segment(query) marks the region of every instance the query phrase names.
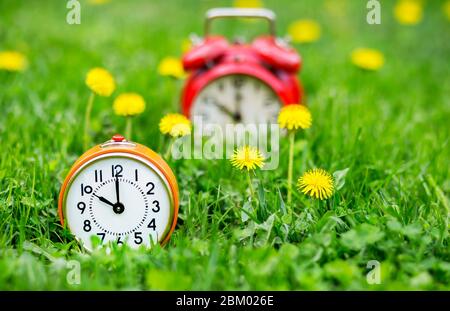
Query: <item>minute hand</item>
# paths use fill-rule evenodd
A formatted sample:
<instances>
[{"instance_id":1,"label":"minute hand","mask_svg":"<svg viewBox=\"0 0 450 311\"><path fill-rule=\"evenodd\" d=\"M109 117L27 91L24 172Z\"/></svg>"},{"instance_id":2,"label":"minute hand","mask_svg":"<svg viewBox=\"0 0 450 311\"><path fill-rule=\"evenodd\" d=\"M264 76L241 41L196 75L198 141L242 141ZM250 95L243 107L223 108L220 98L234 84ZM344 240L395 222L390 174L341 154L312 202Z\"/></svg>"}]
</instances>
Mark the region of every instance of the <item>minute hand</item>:
<instances>
[{"instance_id":1,"label":"minute hand","mask_svg":"<svg viewBox=\"0 0 450 311\"><path fill-rule=\"evenodd\" d=\"M120 201L119 194L119 182L118 177L116 177L115 182L115 187L116 195L117 203L121 202Z\"/></svg>"}]
</instances>

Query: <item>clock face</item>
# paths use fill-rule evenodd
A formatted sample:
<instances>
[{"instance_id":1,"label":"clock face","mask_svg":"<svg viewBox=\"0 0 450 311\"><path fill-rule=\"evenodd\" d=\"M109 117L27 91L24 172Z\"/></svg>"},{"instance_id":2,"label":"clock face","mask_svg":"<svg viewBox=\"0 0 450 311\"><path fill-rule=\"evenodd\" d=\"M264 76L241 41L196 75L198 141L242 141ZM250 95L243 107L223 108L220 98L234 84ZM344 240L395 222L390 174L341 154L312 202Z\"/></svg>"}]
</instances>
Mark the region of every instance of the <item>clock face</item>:
<instances>
[{"instance_id":1,"label":"clock face","mask_svg":"<svg viewBox=\"0 0 450 311\"><path fill-rule=\"evenodd\" d=\"M248 124L261 124L276 123L281 104L279 98L271 88L259 79L244 75L228 75L215 80L207 85L198 95L193 104L191 115L202 117L203 123L214 123L222 126L239 123Z\"/></svg>"},{"instance_id":2,"label":"clock face","mask_svg":"<svg viewBox=\"0 0 450 311\"><path fill-rule=\"evenodd\" d=\"M131 247L136 248L142 245L150 246L163 240L169 231L172 222L173 214L172 198L167 181L155 166L144 159L130 154L118 153L110 153L96 158L88 162L77 171L69 184L63 205L65 218L69 229L83 244L88 249L92 249L91 238L96 235L104 244L111 241L120 244L126 243Z\"/></svg>"}]
</instances>

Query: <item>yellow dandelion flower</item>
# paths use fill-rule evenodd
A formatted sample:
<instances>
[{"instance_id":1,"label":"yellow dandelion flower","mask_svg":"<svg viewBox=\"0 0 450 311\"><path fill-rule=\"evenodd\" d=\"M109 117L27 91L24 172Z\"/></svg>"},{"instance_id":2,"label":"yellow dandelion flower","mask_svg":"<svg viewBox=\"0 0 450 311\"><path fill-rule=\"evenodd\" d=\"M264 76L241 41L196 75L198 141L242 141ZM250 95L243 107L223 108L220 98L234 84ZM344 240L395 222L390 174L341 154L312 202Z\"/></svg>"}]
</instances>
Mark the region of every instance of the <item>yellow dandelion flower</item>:
<instances>
[{"instance_id":1,"label":"yellow dandelion flower","mask_svg":"<svg viewBox=\"0 0 450 311\"><path fill-rule=\"evenodd\" d=\"M182 63L180 59L175 57L166 57L159 63L158 68L158 73L163 76L169 76L174 77L180 79L185 77L185 74Z\"/></svg>"},{"instance_id":2,"label":"yellow dandelion flower","mask_svg":"<svg viewBox=\"0 0 450 311\"><path fill-rule=\"evenodd\" d=\"M168 134L173 137L179 137L189 135L191 132L191 121L182 114L174 113L170 113L165 116L161 119L159 124L159 128L162 134Z\"/></svg>"},{"instance_id":3,"label":"yellow dandelion flower","mask_svg":"<svg viewBox=\"0 0 450 311\"><path fill-rule=\"evenodd\" d=\"M363 69L368 70L375 71L379 69L383 66L385 61L384 56L380 51L374 49L362 48L356 48L351 54L351 60L354 65Z\"/></svg>"},{"instance_id":4,"label":"yellow dandelion flower","mask_svg":"<svg viewBox=\"0 0 450 311\"><path fill-rule=\"evenodd\" d=\"M124 116L129 117L137 115L142 113L145 109L145 102L142 96L138 94L134 93L123 93L118 96L115 100L113 104L113 109L116 115Z\"/></svg>"},{"instance_id":5,"label":"yellow dandelion flower","mask_svg":"<svg viewBox=\"0 0 450 311\"><path fill-rule=\"evenodd\" d=\"M313 169L306 172L303 176L298 179L297 185L299 190L305 194L318 199L328 199L333 194L334 188L334 184L332 176L326 171L322 169Z\"/></svg>"},{"instance_id":6,"label":"yellow dandelion flower","mask_svg":"<svg viewBox=\"0 0 450 311\"><path fill-rule=\"evenodd\" d=\"M92 68L88 73L85 81L87 86L96 94L102 96L108 97L114 92L116 85L113 77L106 69L100 68Z\"/></svg>"},{"instance_id":7,"label":"yellow dandelion flower","mask_svg":"<svg viewBox=\"0 0 450 311\"><path fill-rule=\"evenodd\" d=\"M264 7L264 4L262 0L234 0L233 6L236 8L260 8Z\"/></svg>"},{"instance_id":8,"label":"yellow dandelion flower","mask_svg":"<svg viewBox=\"0 0 450 311\"><path fill-rule=\"evenodd\" d=\"M422 20L423 12L423 8L420 2L416 0L399 0L394 8L394 15L396 19L400 24L407 25L413 25L417 24Z\"/></svg>"},{"instance_id":9,"label":"yellow dandelion flower","mask_svg":"<svg viewBox=\"0 0 450 311\"><path fill-rule=\"evenodd\" d=\"M26 57L22 53L15 51L1 51L0 54L0 70L14 71L16 72L25 70L27 66L27 61Z\"/></svg>"},{"instance_id":10,"label":"yellow dandelion flower","mask_svg":"<svg viewBox=\"0 0 450 311\"><path fill-rule=\"evenodd\" d=\"M446 1L443 7L444 13L449 21L450 21L450 0L449 0L447 1Z\"/></svg>"},{"instance_id":11,"label":"yellow dandelion flower","mask_svg":"<svg viewBox=\"0 0 450 311\"><path fill-rule=\"evenodd\" d=\"M319 23L314 20L308 19L301 19L303 20L298 20L290 24L288 29L288 33L290 36L293 42L300 43L308 43L317 41L321 35L321 28Z\"/></svg>"},{"instance_id":12,"label":"yellow dandelion flower","mask_svg":"<svg viewBox=\"0 0 450 311\"><path fill-rule=\"evenodd\" d=\"M101 5L109 3L112 0L88 0L88 3L92 5Z\"/></svg>"},{"instance_id":13,"label":"yellow dandelion flower","mask_svg":"<svg viewBox=\"0 0 450 311\"><path fill-rule=\"evenodd\" d=\"M300 128L305 129L310 128L312 124L312 118L311 114L309 110L306 106L297 104L291 104L283 107L280 112L278 117L278 121L280 128L284 128L290 130L296 130Z\"/></svg>"},{"instance_id":14,"label":"yellow dandelion flower","mask_svg":"<svg viewBox=\"0 0 450 311\"><path fill-rule=\"evenodd\" d=\"M243 146L243 147L236 149L230 160L232 165L240 170L247 169L247 171L253 170L257 168L262 168L264 165L264 158L259 150L256 148L248 146Z\"/></svg>"}]
</instances>

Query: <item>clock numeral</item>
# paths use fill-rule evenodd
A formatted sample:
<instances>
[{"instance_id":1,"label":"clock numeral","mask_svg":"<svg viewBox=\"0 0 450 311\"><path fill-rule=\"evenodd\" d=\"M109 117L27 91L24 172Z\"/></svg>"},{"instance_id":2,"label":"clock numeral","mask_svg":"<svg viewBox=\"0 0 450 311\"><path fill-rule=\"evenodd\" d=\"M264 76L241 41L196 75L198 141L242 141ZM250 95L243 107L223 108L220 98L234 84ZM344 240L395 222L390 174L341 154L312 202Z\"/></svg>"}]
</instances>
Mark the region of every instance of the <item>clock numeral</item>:
<instances>
[{"instance_id":1,"label":"clock numeral","mask_svg":"<svg viewBox=\"0 0 450 311\"><path fill-rule=\"evenodd\" d=\"M219 83L218 81L218 87L219 91L223 91L224 89L224 84L221 80Z\"/></svg>"},{"instance_id":2,"label":"clock numeral","mask_svg":"<svg viewBox=\"0 0 450 311\"><path fill-rule=\"evenodd\" d=\"M245 81L244 80L242 77L239 76L235 78L233 82L235 88L241 88L243 85Z\"/></svg>"},{"instance_id":3,"label":"clock numeral","mask_svg":"<svg viewBox=\"0 0 450 311\"><path fill-rule=\"evenodd\" d=\"M143 239L141 235L142 235L142 232L135 232L134 236L134 240L135 244L141 244L143 241Z\"/></svg>"},{"instance_id":4,"label":"clock numeral","mask_svg":"<svg viewBox=\"0 0 450 311\"><path fill-rule=\"evenodd\" d=\"M90 232L92 228L91 229L91 225L90 220L86 220L84 221L83 230L86 232Z\"/></svg>"},{"instance_id":5,"label":"clock numeral","mask_svg":"<svg viewBox=\"0 0 450 311\"><path fill-rule=\"evenodd\" d=\"M242 100L242 94L240 93L236 93L235 96L235 101L237 102L241 102Z\"/></svg>"},{"instance_id":6,"label":"clock numeral","mask_svg":"<svg viewBox=\"0 0 450 311\"><path fill-rule=\"evenodd\" d=\"M152 211L156 213L160 211L159 201L155 200L152 202L154 206L154 208L152 208Z\"/></svg>"},{"instance_id":7,"label":"clock numeral","mask_svg":"<svg viewBox=\"0 0 450 311\"><path fill-rule=\"evenodd\" d=\"M106 234L107 233L97 233L97 235L101 237L101 242L103 242L105 238Z\"/></svg>"},{"instance_id":8,"label":"clock numeral","mask_svg":"<svg viewBox=\"0 0 450 311\"><path fill-rule=\"evenodd\" d=\"M156 227L155 218L153 218L149 223L147 227L148 228L153 229L154 232L156 229Z\"/></svg>"},{"instance_id":9,"label":"clock numeral","mask_svg":"<svg viewBox=\"0 0 450 311\"><path fill-rule=\"evenodd\" d=\"M84 194L88 194L92 193L93 190L91 186L87 185L86 186L83 184L81 184L81 196L84 196Z\"/></svg>"},{"instance_id":10,"label":"clock numeral","mask_svg":"<svg viewBox=\"0 0 450 311\"><path fill-rule=\"evenodd\" d=\"M135 169L135 181L138 182L138 171L139 170Z\"/></svg>"},{"instance_id":11,"label":"clock numeral","mask_svg":"<svg viewBox=\"0 0 450 311\"><path fill-rule=\"evenodd\" d=\"M101 182L103 181L102 174L102 170L95 170L95 182Z\"/></svg>"},{"instance_id":12,"label":"clock numeral","mask_svg":"<svg viewBox=\"0 0 450 311\"><path fill-rule=\"evenodd\" d=\"M77 207L81 212L81 214L83 214L85 210L86 206L87 205L83 202L79 202L77 205Z\"/></svg>"},{"instance_id":13,"label":"clock numeral","mask_svg":"<svg viewBox=\"0 0 450 311\"><path fill-rule=\"evenodd\" d=\"M271 106L277 107L278 105L278 101L276 97L272 95L270 95L264 99L264 105L267 107L273 107Z\"/></svg>"},{"instance_id":14,"label":"clock numeral","mask_svg":"<svg viewBox=\"0 0 450 311\"><path fill-rule=\"evenodd\" d=\"M123 243L123 241L122 241L120 236L119 236L116 242L118 245L122 245Z\"/></svg>"},{"instance_id":15,"label":"clock numeral","mask_svg":"<svg viewBox=\"0 0 450 311\"><path fill-rule=\"evenodd\" d=\"M154 193L153 191L155 187L155 184L152 182L148 182L146 185L146 187L149 187L149 190L147 191L147 195L153 195Z\"/></svg>"},{"instance_id":16,"label":"clock numeral","mask_svg":"<svg viewBox=\"0 0 450 311\"><path fill-rule=\"evenodd\" d=\"M120 165L112 165L112 177L123 177L122 175L123 169L124 168Z\"/></svg>"}]
</instances>

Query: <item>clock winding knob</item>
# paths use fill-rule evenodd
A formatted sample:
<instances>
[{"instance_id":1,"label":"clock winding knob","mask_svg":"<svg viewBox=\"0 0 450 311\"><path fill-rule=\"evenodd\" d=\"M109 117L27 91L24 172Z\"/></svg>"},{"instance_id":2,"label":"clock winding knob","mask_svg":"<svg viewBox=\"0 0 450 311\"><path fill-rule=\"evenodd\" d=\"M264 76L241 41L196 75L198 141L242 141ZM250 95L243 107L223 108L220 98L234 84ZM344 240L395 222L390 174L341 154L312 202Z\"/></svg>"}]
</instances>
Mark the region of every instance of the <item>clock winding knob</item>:
<instances>
[{"instance_id":1,"label":"clock winding knob","mask_svg":"<svg viewBox=\"0 0 450 311\"><path fill-rule=\"evenodd\" d=\"M115 142L121 142L125 140L125 137L119 134L116 134L112 136L112 140Z\"/></svg>"}]
</instances>

